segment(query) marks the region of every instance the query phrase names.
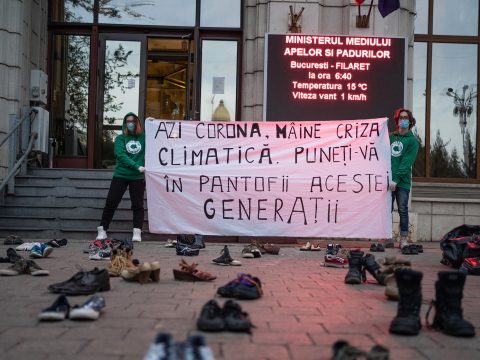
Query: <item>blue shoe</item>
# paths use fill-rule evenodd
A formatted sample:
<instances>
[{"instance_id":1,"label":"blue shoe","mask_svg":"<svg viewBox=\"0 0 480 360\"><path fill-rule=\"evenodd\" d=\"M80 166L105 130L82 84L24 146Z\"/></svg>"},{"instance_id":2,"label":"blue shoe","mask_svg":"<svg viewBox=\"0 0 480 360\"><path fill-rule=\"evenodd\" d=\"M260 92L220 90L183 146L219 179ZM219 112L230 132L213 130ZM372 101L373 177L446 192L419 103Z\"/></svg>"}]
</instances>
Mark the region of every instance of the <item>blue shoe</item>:
<instances>
[{"instance_id":1,"label":"blue shoe","mask_svg":"<svg viewBox=\"0 0 480 360\"><path fill-rule=\"evenodd\" d=\"M99 318L101 311L105 306L105 301L102 296L94 295L87 300L83 305L72 308L68 317L72 320L95 320Z\"/></svg>"},{"instance_id":2,"label":"blue shoe","mask_svg":"<svg viewBox=\"0 0 480 360\"><path fill-rule=\"evenodd\" d=\"M46 244L41 244L42 253L43 257L47 257L52 253L53 249L54 248Z\"/></svg>"},{"instance_id":3,"label":"blue shoe","mask_svg":"<svg viewBox=\"0 0 480 360\"><path fill-rule=\"evenodd\" d=\"M154 342L150 346L148 351L143 360L168 360L176 358L176 349L174 341L172 336L168 333L161 332L157 334Z\"/></svg>"},{"instance_id":4,"label":"blue shoe","mask_svg":"<svg viewBox=\"0 0 480 360\"><path fill-rule=\"evenodd\" d=\"M69 313L70 309L70 305L67 299L64 295L60 295L51 306L45 309L37 316L40 321L58 321L66 319Z\"/></svg>"},{"instance_id":5,"label":"blue shoe","mask_svg":"<svg viewBox=\"0 0 480 360\"><path fill-rule=\"evenodd\" d=\"M42 245L34 245L31 250L30 255L31 258L43 258L43 250L41 246Z\"/></svg>"}]
</instances>

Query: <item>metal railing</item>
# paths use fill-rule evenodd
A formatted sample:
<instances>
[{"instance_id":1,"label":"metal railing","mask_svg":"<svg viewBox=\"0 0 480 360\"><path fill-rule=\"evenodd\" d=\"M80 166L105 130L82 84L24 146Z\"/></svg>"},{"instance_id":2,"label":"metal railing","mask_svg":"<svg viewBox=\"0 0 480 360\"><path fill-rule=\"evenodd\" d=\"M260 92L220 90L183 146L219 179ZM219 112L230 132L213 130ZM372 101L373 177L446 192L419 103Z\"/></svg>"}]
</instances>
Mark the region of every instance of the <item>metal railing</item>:
<instances>
[{"instance_id":1,"label":"metal railing","mask_svg":"<svg viewBox=\"0 0 480 360\"><path fill-rule=\"evenodd\" d=\"M6 176L2 181L0 185L0 202L4 197L4 189L8 184L8 193L13 195L15 184L15 176L20 168L22 172L26 173L26 163L25 161L32 150L35 141L38 137L37 132L31 132L31 124L39 112L35 109L28 107L22 108L22 113L25 114L19 121L15 115L10 115L10 125L11 129L0 143L1 148L9 139L9 155L8 172ZM17 159L17 151L18 129L21 129L21 150L22 156ZM28 118L30 120L27 126L22 126ZM28 144L25 148L26 139L28 139Z\"/></svg>"}]
</instances>

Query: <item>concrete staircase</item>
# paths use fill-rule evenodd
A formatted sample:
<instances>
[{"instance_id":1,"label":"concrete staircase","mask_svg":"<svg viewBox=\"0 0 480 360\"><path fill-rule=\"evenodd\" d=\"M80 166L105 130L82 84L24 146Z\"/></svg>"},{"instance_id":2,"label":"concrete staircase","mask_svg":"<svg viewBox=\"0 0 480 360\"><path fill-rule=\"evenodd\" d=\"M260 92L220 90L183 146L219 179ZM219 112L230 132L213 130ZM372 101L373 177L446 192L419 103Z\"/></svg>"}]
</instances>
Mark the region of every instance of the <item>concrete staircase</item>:
<instances>
[{"instance_id":1,"label":"concrete staircase","mask_svg":"<svg viewBox=\"0 0 480 360\"><path fill-rule=\"evenodd\" d=\"M96 237L96 228L99 224L112 176L112 170L58 169L29 169L27 176L17 176L15 182L15 195L7 195L0 207L0 239L10 235L17 235L27 239L48 239L59 238L90 240ZM127 190L110 226L109 237L121 239L131 238L132 230L132 215L129 194ZM144 232L141 237L146 240L166 240L167 236L148 233L147 209L145 211ZM145 210L148 204L145 199Z\"/></svg>"}]
</instances>

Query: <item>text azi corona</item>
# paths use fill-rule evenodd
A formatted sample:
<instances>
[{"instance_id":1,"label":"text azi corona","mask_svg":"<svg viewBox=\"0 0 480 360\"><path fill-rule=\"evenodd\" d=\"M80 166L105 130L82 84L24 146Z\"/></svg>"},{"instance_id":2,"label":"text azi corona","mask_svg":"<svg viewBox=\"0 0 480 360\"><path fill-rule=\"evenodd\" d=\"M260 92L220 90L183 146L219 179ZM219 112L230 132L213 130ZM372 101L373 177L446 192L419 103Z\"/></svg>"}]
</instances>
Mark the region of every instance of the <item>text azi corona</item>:
<instances>
[{"instance_id":1,"label":"text azi corona","mask_svg":"<svg viewBox=\"0 0 480 360\"><path fill-rule=\"evenodd\" d=\"M225 147L221 148L212 147L189 149L185 146L181 149L177 148L163 147L159 148L159 162L161 166L175 166L188 165L192 166L225 163L247 163L272 164L271 154L267 144L262 144L262 149L258 150L251 146L244 148ZM199 122L195 127L195 134L198 139L262 138L260 123L209 123ZM275 124L275 137L281 139L321 138L321 123L310 124L296 123L287 124ZM378 123L374 122L338 123L336 130L336 135L339 139L380 137ZM163 121L159 123L155 136L155 140L159 137L169 139L182 138L182 122Z\"/></svg>"}]
</instances>

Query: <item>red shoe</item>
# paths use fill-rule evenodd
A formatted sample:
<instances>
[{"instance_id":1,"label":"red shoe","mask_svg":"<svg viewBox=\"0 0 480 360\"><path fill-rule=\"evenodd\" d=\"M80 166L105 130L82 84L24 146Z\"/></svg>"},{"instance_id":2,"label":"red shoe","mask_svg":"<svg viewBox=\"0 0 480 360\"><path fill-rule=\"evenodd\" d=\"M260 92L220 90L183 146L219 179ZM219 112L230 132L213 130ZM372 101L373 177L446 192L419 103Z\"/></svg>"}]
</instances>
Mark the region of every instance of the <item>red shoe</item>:
<instances>
[{"instance_id":1,"label":"red shoe","mask_svg":"<svg viewBox=\"0 0 480 360\"><path fill-rule=\"evenodd\" d=\"M327 267L344 268L348 267L348 259L334 255L329 254L324 256L324 266Z\"/></svg>"}]
</instances>

